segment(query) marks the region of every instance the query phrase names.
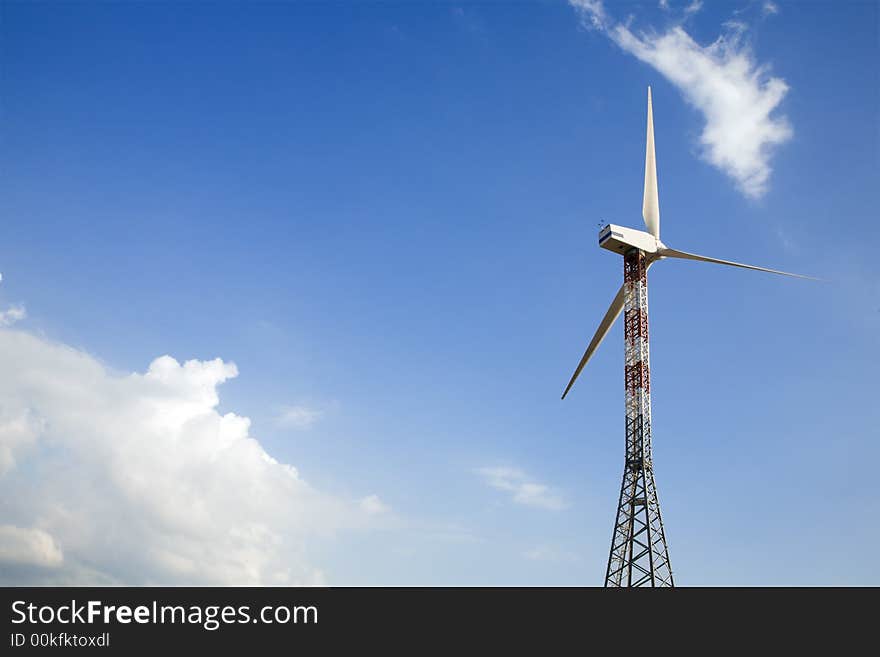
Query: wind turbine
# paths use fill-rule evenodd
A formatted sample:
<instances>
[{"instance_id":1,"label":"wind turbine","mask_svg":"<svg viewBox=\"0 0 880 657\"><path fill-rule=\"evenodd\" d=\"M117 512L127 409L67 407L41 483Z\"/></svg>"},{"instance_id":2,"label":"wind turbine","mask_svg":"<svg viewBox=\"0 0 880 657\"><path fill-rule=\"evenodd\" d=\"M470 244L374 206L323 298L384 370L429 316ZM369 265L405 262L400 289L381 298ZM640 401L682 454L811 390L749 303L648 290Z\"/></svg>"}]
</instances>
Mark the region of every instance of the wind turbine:
<instances>
[{"instance_id":1,"label":"wind turbine","mask_svg":"<svg viewBox=\"0 0 880 657\"><path fill-rule=\"evenodd\" d=\"M669 248L660 239L660 218L655 153L651 90L648 86L647 136L642 216L648 232L609 224L599 231L599 246L624 256L624 281L610 305L562 395L564 400L581 372L620 314L624 310L626 417L626 460L604 586L674 586L673 577L654 478L651 448L651 420L647 280L647 271L653 263L666 258L695 260L802 278L811 277L694 254Z\"/></svg>"}]
</instances>

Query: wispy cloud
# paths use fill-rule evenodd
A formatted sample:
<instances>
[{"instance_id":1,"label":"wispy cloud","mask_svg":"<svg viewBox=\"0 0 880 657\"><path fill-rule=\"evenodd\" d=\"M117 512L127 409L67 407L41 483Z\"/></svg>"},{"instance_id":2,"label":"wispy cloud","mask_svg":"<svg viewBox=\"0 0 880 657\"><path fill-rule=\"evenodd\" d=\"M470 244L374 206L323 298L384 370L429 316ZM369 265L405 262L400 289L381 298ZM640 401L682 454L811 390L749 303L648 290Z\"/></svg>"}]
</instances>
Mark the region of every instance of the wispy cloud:
<instances>
[{"instance_id":1,"label":"wispy cloud","mask_svg":"<svg viewBox=\"0 0 880 657\"><path fill-rule=\"evenodd\" d=\"M325 410L301 404L296 405L283 406L275 422L281 427L303 430L310 428L323 417Z\"/></svg>"},{"instance_id":2,"label":"wispy cloud","mask_svg":"<svg viewBox=\"0 0 880 657\"><path fill-rule=\"evenodd\" d=\"M697 13L703 6L702 0L693 0L681 10L683 15L686 16ZM673 9L670 5L669 0L659 0L658 5L661 9L668 12L673 11Z\"/></svg>"},{"instance_id":3,"label":"wispy cloud","mask_svg":"<svg viewBox=\"0 0 880 657\"><path fill-rule=\"evenodd\" d=\"M653 31L634 33L628 24L619 22L609 15L601 0L568 0L578 12L585 26L601 31L623 50L651 66L679 89L687 102L701 112L706 123L700 137L703 158L732 178L743 194L755 199L766 193L772 169L770 163L775 148L789 140L794 133L785 115L774 115L788 90L785 80L770 75L767 65L759 64L744 39L745 24L731 21L725 24L725 32L709 45L701 46L679 24L661 33Z\"/></svg>"},{"instance_id":4,"label":"wispy cloud","mask_svg":"<svg viewBox=\"0 0 880 657\"><path fill-rule=\"evenodd\" d=\"M572 563L580 561L578 555L570 551L562 549L549 545L542 544L526 550L522 552L522 557L530 561L551 562L565 562Z\"/></svg>"},{"instance_id":5,"label":"wispy cloud","mask_svg":"<svg viewBox=\"0 0 880 657\"><path fill-rule=\"evenodd\" d=\"M387 513L391 510L389 506L383 502L381 500L377 495L373 494L365 497L360 500L360 508L366 513L370 515L375 515Z\"/></svg>"},{"instance_id":6,"label":"wispy cloud","mask_svg":"<svg viewBox=\"0 0 880 657\"><path fill-rule=\"evenodd\" d=\"M702 9L703 5L702 0L693 0L690 4L685 7L683 11L685 15L689 15L694 14L698 12Z\"/></svg>"},{"instance_id":7,"label":"wispy cloud","mask_svg":"<svg viewBox=\"0 0 880 657\"><path fill-rule=\"evenodd\" d=\"M481 468L476 471L484 480L486 484L495 489L510 493L513 501L521 505L552 510L561 510L567 506L562 496L551 487L533 480L524 472L516 468L499 466Z\"/></svg>"},{"instance_id":8,"label":"wispy cloud","mask_svg":"<svg viewBox=\"0 0 880 657\"><path fill-rule=\"evenodd\" d=\"M779 14L779 10L778 5L774 2L768 0L763 3L762 10L763 15Z\"/></svg>"},{"instance_id":9,"label":"wispy cloud","mask_svg":"<svg viewBox=\"0 0 880 657\"><path fill-rule=\"evenodd\" d=\"M799 253L801 249L793 236L792 232L780 225L777 225L775 229L776 235L784 251L788 253Z\"/></svg>"},{"instance_id":10,"label":"wispy cloud","mask_svg":"<svg viewBox=\"0 0 880 657\"><path fill-rule=\"evenodd\" d=\"M0 312L0 326L10 326L23 319L27 316L25 307L21 305L13 305Z\"/></svg>"}]
</instances>

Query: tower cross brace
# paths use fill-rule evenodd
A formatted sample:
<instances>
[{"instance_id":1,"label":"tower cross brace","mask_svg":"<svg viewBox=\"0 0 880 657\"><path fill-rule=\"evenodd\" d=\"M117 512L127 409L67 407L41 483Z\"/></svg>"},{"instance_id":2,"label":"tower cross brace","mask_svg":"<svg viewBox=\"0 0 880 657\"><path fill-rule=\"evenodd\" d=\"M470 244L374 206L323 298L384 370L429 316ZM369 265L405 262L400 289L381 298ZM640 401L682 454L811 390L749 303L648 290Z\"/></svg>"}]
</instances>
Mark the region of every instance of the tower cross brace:
<instances>
[{"instance_id":1,"label":"tower cross brace","mask_svg":"<svg viewBox=\"0 0 880 657\"><path fill-rule=\"evenodd\" d=\"M651 418L647 278L648 259L643 251L632 247L624 256L624 312L626 419L626 446L625 463L619 500L605 580L605 587L640 586L674 586L673 578L654 477L651 444Z\"/></svg>"}]
</instances>

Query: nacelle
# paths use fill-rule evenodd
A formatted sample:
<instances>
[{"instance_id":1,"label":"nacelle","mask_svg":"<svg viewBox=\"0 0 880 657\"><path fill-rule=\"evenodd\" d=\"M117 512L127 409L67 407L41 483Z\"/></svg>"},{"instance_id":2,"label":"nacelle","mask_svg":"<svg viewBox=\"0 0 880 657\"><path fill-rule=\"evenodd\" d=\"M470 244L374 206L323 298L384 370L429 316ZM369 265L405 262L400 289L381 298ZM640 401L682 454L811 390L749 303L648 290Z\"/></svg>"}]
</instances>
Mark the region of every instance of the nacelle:
<instances>
[{"instance_id":1,"label":"nacelle","mask_svg":"<svg viewBox=\"0 0 880 657\"><path fill-rule=\"evenodd\" d=\"M624 254L631 248L636 248L648 254L659 252L659 242L654 236L647 232L610 224L600 230L599 237L599 243L601 247L619 254Z\"/></svg>"}]
</instances>

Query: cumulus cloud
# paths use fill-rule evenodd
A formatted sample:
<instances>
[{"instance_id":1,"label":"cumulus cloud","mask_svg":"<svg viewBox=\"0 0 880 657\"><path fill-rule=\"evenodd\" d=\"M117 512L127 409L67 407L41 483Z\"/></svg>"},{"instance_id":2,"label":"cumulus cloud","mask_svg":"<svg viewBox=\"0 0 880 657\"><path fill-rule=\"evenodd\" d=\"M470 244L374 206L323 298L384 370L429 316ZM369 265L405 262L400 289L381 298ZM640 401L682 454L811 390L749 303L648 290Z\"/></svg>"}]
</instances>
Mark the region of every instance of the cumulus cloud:
<instances>
[{"instance_id":1,"label":"cumulus cloud","mask_svg":"<svg viewBox=\"0 0 880 657\"><path fill-rule=\"evenodd\" d=\"M768 67L758 63L743 38L744 24L736 22L725 23L726 32L709 45L700 45L678 24L664 32L635 32L609 15L601 0L568 0L580 13L583 24L602 32L621 48L652 67L679 89L687 102L702 113L705 123L700 139L704 159L731 177L742 192L749 197L758 198L767 191L771 170L770 161L775 148L792 138L793 131L786 116L775 114L788 90L785 80L770 75Z\"/></svg>"},{"instance_id":2,"label":"cumulus cloud","mask_svg":"<svg viewBox=\"0 0 880 657\"><path fill-rule=\"evenodd\" d=\"M0 311L0 327L5 327L10 326L23 319L27 316L26 310L24 306L19 304L15 304L8 307L7 309ZM0 273L0 282L3 282L3 277Z\"/></svg>"},{"instance_id":3,"label":"cumulus cloud","mask_svg":"<svg viewBox=\"0 0 880 657\"><path fill-rule=\"evenodd\" d=\"M35 528L22 528L11 525L0 525L0 563L5 564L24 565L51 568L59 566L63 560L63 553L51 535L43 530Z\"/></svg>"},{"instance_id":4,"label":"cumulus cloud","mask_svg":"<svg viewBox=\"0 0 880 657\"><path fill-rule=\"evenodd\" d=\"M548 486L533 480L525 473L519 469L501 466L478 468L477 473L483 478L486 484L495 489L510 493L513 501L521 505L552 510L561 510L567 506L561 495Z\"/></svg>"},{"instance_id":5,"label":"cumulus cloud","mask_svg":"<svg viewBox=\"0 0 880 657\"><path fill-rule=\"evenodd\" d=\"M369 511L361 503L328 496L309 485L292 466L278 462L249 434L250 420L234 413L218 413L218 385L237 375L236 365L219 360L179 362L167 355L153 361L145 373L115 373L88 354L21 331L0 329L0 498L0 580L21 581L15 567L29 567L26 583L209 584L323 584L325 577L308 553L308 544L344 529L369 527Z\"/></svg>"},{"instance_id":6,"label":"cumulus cloud","mask_svg":"<svg viewBox=\"0 0 880 657\"><path fill-rule=\"evenodd\" d=\"M14 467L17 456L35 444L38 436L43 431L43 423L41 419L34 416L32 412L27 408L17 411L12 416L7 409L0 408L0 477Z\"/></svg>"}]
</instances>

